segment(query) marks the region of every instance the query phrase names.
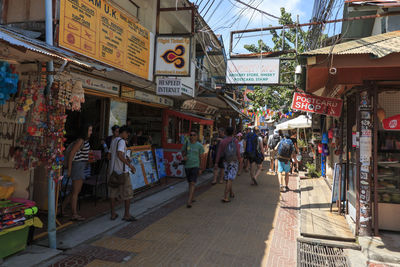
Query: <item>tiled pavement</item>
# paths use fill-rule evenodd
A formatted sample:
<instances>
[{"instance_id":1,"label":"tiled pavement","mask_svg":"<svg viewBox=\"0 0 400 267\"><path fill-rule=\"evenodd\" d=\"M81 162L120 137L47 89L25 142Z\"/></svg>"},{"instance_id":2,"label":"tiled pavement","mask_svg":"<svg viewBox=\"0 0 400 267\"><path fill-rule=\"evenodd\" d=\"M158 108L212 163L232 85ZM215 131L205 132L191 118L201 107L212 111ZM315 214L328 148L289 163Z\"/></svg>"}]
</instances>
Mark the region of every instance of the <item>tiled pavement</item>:
<instances>
[{"instance_id":1,"label":"tiled pavement","mask_svg":"<svg viewBox=\"0 0 400 267\"><path fill-rule=\"evenodd\" d=\"M51 266L177 266L296 266L296 239L298 232L298 194L296 190L283 194L280 203L281 207L278 209L279 202L278 181L277 177L264 174L260 175L259 186L251 186L248 174L244 173L234 181L234 189L236 196L231 203L220 203L224 187L220 185L213 186L207 185L201 186L197 192L197 201L190 210L185 207L186 196L181 196L157 210L130 224L113 234L106 234L101 238L87 245L83 245L65 252L62 259ZM297 189L297 177L291 177L290 188ZM272 247L268 248L272 239ZM278 214L277 220L273 219Z\"/></svg>"},{"instance_id":2,"label":"tiled pavement","mask_svg":"<svg viewBox=\"0 0 400 267\"><path fill-rule=\"evenodd\" d=\"M272 238L272 244L269 250L268 257L267 266L296 266L297 251L296 240L299 233L299 199L298 180L298 176L290 176L289 185L290 191L281 194L280 208L277 211L277 217Z\"/></svg>"}]
</instances>

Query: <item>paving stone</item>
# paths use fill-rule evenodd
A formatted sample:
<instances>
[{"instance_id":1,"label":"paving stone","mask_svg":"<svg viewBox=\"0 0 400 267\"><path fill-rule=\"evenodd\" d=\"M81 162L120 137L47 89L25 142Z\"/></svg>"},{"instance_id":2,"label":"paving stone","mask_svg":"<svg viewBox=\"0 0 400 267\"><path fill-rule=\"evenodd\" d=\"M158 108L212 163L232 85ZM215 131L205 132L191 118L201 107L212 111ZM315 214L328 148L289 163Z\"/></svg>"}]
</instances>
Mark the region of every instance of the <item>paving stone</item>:
<instances>
[{"instance_id":1,"label":"paving stone","mask_svg":"<svg viewBox=\"0 0 400 267\"><path fill-rule=\"evenodd\" d=\"M101 246L89 245L82 245L68 251L64 254L75 255L84 256L89 258L93 258L101 260L105 260L113 262L121 262L126 258L129 256L133 256L133 254L125 251L113 249L109 249Z\"/></svg>"}]
</instances>

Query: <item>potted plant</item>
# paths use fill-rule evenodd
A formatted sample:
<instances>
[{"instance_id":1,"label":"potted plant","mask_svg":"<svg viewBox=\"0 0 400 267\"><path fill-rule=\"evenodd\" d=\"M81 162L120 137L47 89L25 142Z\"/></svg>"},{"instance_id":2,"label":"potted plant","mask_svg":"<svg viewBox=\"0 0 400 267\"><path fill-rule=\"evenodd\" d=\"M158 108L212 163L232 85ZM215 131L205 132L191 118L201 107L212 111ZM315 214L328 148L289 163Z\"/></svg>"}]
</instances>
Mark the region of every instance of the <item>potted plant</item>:
<instances>
[{"instance_id":1,"label":"potted plant","mask_svg":"<svg viewBox=\"0 0 400 267\"><path fill-rule=\"evenodd\" d=\"M321 177L321 171L317 171L316 165L313 163L307 162L306 164L307 172L306 176L310 178L317 178Z\"/></svg>"}]
</instances>

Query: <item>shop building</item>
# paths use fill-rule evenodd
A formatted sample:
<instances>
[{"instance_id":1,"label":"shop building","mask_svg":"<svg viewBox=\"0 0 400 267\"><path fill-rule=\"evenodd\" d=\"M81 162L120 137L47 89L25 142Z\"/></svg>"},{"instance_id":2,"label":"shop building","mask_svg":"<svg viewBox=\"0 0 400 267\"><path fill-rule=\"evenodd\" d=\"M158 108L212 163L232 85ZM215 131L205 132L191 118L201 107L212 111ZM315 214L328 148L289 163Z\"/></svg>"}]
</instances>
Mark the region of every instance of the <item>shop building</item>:
<instances>
[{"instance_id":1,"label":"shop building","mask_svg":"<svg viewBox=\"0 0 400 267\"><path fill-rule=\"evenodd\" d=\"M379 234L379 230L399 231L399 221L395 215L399 207L399 181L400 177L397 167L399 160L398 151L398 115L400 111L397 107L399 92L399 68L398 59L399 55L398 44L400 37L399 32L395 31L363 38L311 51L304 53L307 58L307 92L335 98L341 98L343 102L343 111L339 119L327 118L326 126L320 130L325 133L331 124L335 124L339 132L339 149L332 161L341 165L343 170L339 176L346 183L342 190L347 193L344 196L345 210L356 225L356 234L363 235ZM332 59L326 61L327 57Z\"/></svg>"},{"instance_id":2,"label":"shop building","mask_svg":"<svg viewBox=\"0 0 400 267\"><path fill-rule=\"evenodd\" d=\"M68 90L79 89L80 106L65 110L66 119L61 128L66 130L65 139L57 137L57 144L61 150L73 140L79 125L86 122L93 125L94 133L90 141L94 154L89 176L99 175L105 162L102 147L102 140L109 135L111 127L115 124L122 126L130 120L135 134L141 132L147 138L144 143L132 142L131 155L139 175L138 182L133 185L134 189L139 189L155 183L165 175L164 156L164 146L168 149L167 133L177 129L169 129L165 126L167 115L175 114L174 121L186 117L189 121L189 129L195 129L202 133L202 140L205 146L212 133L213 117L205 118L182 108L182 104L198 95L200 86L197 69L207 70L213 63L211 57L216 57L224 50L214 33L198 31L202 29L211 30L199 15L191 3L180 3L176 9L176 1L148 1L142 0L128 1L48 1L54 3L52 17L54 21L55 46L43 42L45 35L45 1L18 1L2 1L2 26L0 26L1 52L3 58L18 65L16 71L25 79L46 83L46 75L52 75L57 86L72 86ZM2 166L1 171L14 178L17 196L35 200L42 211L47 211L48 201L65 193L60 188L69 182L61 180L61 157L57 163L57 171L49 171L47 166L29 166L24 170L14 170L14 163L6 152L14 141L10 139L2 149L3 158L7 158L8 166ZM181 42L185 49L174 51L185 55L179 59L184 59L186 71L172 75L171 62L160 66L160 47L167 42ZM161 94L156 90L160 78L180 79L180 94ZM56 195L50 198L46 189L49 180L54 179L57 188ZM180 137L176 144L188 133L186 123L182 120L181 128L173 138ZM45 72L37 62L48 63L51 59L54 63L54 72ZM225 65L220 63L218 76L223 76ZM206 55L210 47L219 52L212 55ZM1 107L11 110L12 103ZM82 21L73 20L73 17L83 17ZM50 210L49 217L53 217L56 211ZM202 55L196 54L199 49L206 52ZM93 17L88 15L87 10L92 10ZM104 5L108 6L113 12L108 12ZM27 133L29 127L20 130ZM29 188L29 192L25 192L23 188ZM3 136L7 137L8 131Z\"/></svg>"}]
</instances>

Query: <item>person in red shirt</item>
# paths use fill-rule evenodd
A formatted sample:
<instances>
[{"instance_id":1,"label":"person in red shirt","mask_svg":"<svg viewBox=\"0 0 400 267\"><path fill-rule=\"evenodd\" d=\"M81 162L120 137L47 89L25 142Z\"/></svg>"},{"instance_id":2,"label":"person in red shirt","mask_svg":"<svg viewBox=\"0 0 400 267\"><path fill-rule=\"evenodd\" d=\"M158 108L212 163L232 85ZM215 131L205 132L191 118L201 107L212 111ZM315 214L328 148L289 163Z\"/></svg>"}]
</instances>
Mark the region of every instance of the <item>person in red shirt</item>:
<instances>
[{"instance_id":1,"label":"person in red shirt","mask_svg":"<svg viewBox=\"0 0 400 267\"><path fill-rule=\"evenodd\" d=\"M236 178L241 157L240 152L240 147L237 139L233 137L234 130L232 127L228 127L226 130L227 137L222 140L219 146L216 158L217 163L222 157L224 168L224 179L226 182L224 197L221 201L224 203L230 202L230 198L234 198L234 195L232 187L232 181Z\"/></svg>"}]
</instances>

